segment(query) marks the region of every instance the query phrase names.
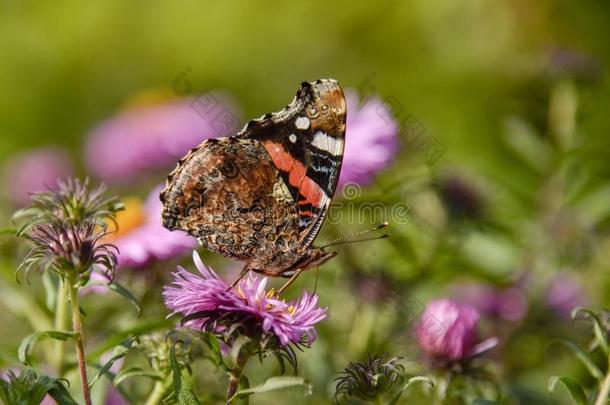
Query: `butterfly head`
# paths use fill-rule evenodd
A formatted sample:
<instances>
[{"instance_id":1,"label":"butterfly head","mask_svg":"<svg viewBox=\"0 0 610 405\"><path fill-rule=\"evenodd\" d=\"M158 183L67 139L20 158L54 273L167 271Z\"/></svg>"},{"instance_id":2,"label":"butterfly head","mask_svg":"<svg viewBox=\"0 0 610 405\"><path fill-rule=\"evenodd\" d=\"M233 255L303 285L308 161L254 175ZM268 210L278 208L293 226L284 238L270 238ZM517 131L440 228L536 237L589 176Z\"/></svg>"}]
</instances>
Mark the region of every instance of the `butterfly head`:
<instances>
[{"instance_id":1,"label":"butterfly head","mask_svg":"<svg viewBox=\"0 0 610 405\"><path fill-rule=\"evenodd\" d=\"M316 248L314 247L309 250L308 258L309 262L307 267L318 267L320 266L337 255L337 252L333 251L327 251L322 248Z\"/></svg>"}]
</instances>

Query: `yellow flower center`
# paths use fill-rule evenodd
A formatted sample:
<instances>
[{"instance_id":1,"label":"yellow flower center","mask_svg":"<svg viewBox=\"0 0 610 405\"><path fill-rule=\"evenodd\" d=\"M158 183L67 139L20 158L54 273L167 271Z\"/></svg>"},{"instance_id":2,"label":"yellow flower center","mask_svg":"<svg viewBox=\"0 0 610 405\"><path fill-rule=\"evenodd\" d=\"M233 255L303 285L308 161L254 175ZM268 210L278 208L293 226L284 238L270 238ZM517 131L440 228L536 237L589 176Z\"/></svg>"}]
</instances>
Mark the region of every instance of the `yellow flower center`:
<instances>
[{"instance_id":1,"label":"yellow flower center","mask_svg":"<svg viewBox=\"0 0 610 405\"><path fill-rule=\"evenodd\" d=\"M162 105L177 98L176 96L169 88L158 88L156 89L151 89L138 92L134 94L125 101L122 107L122 111L131 111L143 108Z\"/></svg>"},{"instance_id":2,"label":"yellow flower center","mask_svg":"<svg viewBox=\"0 0 610 405\"><path fill-rule=\"evenodd\" d=\"M271 299L279 299L279 297L275 288L271 288L266 294L266 298ZM245 300L246 298L239 284L234 290L241 298ZM293 317L297 309L293 305L287 307L287 312ZM260 299L257 299L255 303L257 308L261 310L262 308ZM273 304L267 303L265 306L265 310L270 310L273 308ZM285 299L280 302L286 303Z\"/></svg>"},{"instance_id":3,"label":"yellow flower center","mask_svg":"<svg viewBox=\"0 0 610 405\"><path fill-rule=\"evenodd\" d=\"M245 300L246 299L245 295L242 290L240 285L238 284L236 289L235 289L237 293L241 298Z\"/></svg>"},{"instance_id":4,"label":"yellow flower center","mask_svg":"<svg viewBox=\"0 0 610 405\"><path fill-rule=\"evenodd\" d=\"M128 234L140 226L145 222L146 216L144 210L144 205L141 199L133 197L130 197L123 199L124 210L117 213L116 218L116 225L118 225L118 230L113 221L108 221L108 231L112 232L104 238L108 241L115 240Z\"/></svg>"}]
</instances>

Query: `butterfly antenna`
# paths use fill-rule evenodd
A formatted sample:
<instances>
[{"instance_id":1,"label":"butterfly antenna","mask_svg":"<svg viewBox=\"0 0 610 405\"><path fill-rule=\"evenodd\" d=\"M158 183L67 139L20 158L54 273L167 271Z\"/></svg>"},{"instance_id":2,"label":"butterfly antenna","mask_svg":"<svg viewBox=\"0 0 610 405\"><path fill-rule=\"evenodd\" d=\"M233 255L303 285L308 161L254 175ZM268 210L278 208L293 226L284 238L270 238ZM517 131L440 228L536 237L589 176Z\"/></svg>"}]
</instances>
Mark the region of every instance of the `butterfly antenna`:
<instances>
[{"instance_id":1,"label":"butterfly antenna","mask_svg":"<svg viewBox=\"0 0 610 405\"><path fill-rule=\"evenodd\" d=\"M351 234L346 235L334 240L329 242L321 247L322 249L327 247L339 245L349 243L354 243L373 240L389 238L389 234L384 234L379 236L359 239L353 240L355 238L384 228L390 225L388 222L385 222L371 229L361 231Z\"/></svg>"}]
</instances>

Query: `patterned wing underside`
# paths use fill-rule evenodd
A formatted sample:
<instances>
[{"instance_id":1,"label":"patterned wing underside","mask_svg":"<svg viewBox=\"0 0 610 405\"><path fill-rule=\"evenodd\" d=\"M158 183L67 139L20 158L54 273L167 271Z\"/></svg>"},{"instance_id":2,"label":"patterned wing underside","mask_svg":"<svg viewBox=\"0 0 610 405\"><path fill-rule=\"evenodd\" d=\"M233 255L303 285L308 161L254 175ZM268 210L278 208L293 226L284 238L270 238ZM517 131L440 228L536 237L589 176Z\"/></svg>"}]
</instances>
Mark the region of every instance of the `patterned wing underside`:
<instances>
[{"instance_id":1,"label":"patterned wing underside","mask_svg":"<svg viewBox=\"0 0 610 405\"><path fill-rule=\"evenodd\" d=\"M259 140L264 146L280 173L298 207L298 221L299 243L301 248L309 247L317 235L325 218L337 185L341 167L344 145L346 114L346 105L343 93L336 80L327 79L314 82L304 82L291 103L281 111L251 121L236 136Z\"/></svg>"},{"instance_id":2,"label":"patterned wing underside","mask_svg":"<svg viewBox=\"0 0 610 405\"><path fill-rule=\"evenodd\" d=\"M208 249L236 259L247 260L268 253L272 256L289 249L291 242L297 238L297 213L294 203L276 169L260 142L254 140L231 138L221 138L206 141L184 158L168 178L168 185L161 195L162 201L166 202L163 214L163 225L169 229L181 229L196 237Z\"/></svg>"}]
</instances>

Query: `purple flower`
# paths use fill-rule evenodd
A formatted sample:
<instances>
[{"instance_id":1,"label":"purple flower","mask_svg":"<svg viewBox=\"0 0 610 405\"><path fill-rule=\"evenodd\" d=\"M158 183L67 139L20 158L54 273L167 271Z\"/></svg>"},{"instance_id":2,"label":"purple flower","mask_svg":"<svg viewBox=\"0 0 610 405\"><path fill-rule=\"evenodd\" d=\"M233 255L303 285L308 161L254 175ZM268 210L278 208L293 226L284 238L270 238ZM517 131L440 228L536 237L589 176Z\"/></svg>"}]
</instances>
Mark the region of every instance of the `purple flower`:
<instances>
[{"instance_id":1,"label":"purple flower","mask_svg":"<svg viewBox=\"0 0 610 405\"><path fill-rule=\"evenodd\" d=\"M42 191L46 191L50 188L56 187L59 179L70 176L73 172L73 167L67 153L61 149L57 148L46 148L31 151L13 156L4 166L3 172L5 191L6 196L16 205L20 207L27 205L30 199L30 194Z\"/></svg>"},{"instance_id":2,"label":"purple flower","mask_svg":"<svg viewBox=\"0 0 610 405\"><path fill-rule=\"evenodd\" d=\"M480 318L479 312L471 305L463 304L447 299L440 299L428 303L416 328L418 343L425 354L431 359L444 362L464 360L496 346L498 342L496 338L491 338L479 343L477 329Z\"/></svg>"},{"instance_id":3,"label":"purple flower","mask_svg":"<svg viewBox=\"0 0 610 405\"><path fill-rule=\"evenodd\" d=\"M340 375L336 378L337 384L335 394L335 402L339 404L344 402L352 397L358 398L368 402L373 402L383 394L391 390L396 383L400 384L403 380L405 373L405 367L399 363L400 358L394 357L390 358L388 354L376 355L372 356L369 354L368 361L360 362L351 361Z\"/></svg>"},{"instance_id":4,"label":"purple flower","mask_svg":"<svg viewBox=\"0 0 610 405\"><path fill-rule=\"evenodd\" d=\"M574 308L588 305L589 303L586 297L586 293L581 280L573 274L566 272L560 272L553 276L548 285L546 293L546 301L548 306L557 314L563 318L569 319Z\"/></svg>"},{"instance_id":5,"label":"purple flower","mask_svg":"<svg viewBox=\"0 0 610 405\"><path fill-rule=\"evenodd\" d=\"M138 106L121 112L114 117L103 122L91 131L86 147L86 161L90 172L97 177L110 183L121 184L128 183L150 171L169 169L189 150L208 138L229 135L237 129L238 121L230 104L225 101L226 97L215 93L206 93L192 99L178 99L161 104Z\"/></svg>"},{"instance_id":6,"label":"purple flower","mask_svg":"<svg viewBox=\"0 0 610 405\"><path fill-rule=\"evenodd\" d=\"M449 174L440 179L439 184L439 193L448 211L450 218L454 220L460 220L467 219L476 220L481 218L485 212L486 206L484 195L475 182L464 176Z\"/></svg>"},{"instance_id":7,"label":"purple flower","mask_svg":"<svg viewBox=\"0 0 610 405\"><path fill-rule=\"evenodd\" d=\"M192 274L180 266L174 274L174 283L164 288L163 294L166 306L173 311L171 315L179 313L185 316L184 325L196 329L202 329L222 337L224 341L230 344L236 332L254 339L274 339L282 346L293 344L311 345L316 337L315 324L327 318L327 309L317 306L318 296L305 292L301 298L288 303L278 298L273 290L266 291L267 278L261 278L250 273L233 289L210 269L206 268L196 251L193 251L193 260L201 275Z\"/></svg>"},{"instance_id":8,"label":"purple flower","mask_svg":"<svg viewBox=\"0 0 610 405\"><path fill-rule=\"evenodd\" d=\"M358 96L354 91L346 90L347 114L346 140L343 164L339 181L340 186L350 182L354 182L361 185L365 185L371 182L375 174L388 167L393 160L399 148L398 135L399 127L397 122L392 118L390 108L377 98L370 98L360 105Z\"/></svg>"},{"instance_id":9,"label":"purple flower","mask_svg":"<svg viewBox=\"0 0 610 405\"><path fill-rule=\"evenodd\" d=\"M184 254L194 248L197 244L195 239L182 232L170 232L162 226L161 221L162 204L158 197L161 186L152 190L144 203L136 199L124 199L125 210L118 213L116 220L118 224L118 232L108 239L119 249L119 267L140 268L155 260L168 260Z\"/></svg>"},{"instance_id":10,"label":"purple flower","mask_svg":"<svg viewBox=\"0 0 610 405\"><path fill-rule=\"evenodd\" d=\"M525 292L520 288L516 286L502 289L494 288L488 285L480 284L468 284L466 285L460 285L455 288L457 296L460 302L468 303L474 306L483 314L494 317L498 317L506 321L515 322L522 320L526 316L528 309L528 301Z\"/></svg>"},{"instance_id":11,"label":"purple flower","mask_svg":"<svg viewBox=\"0 0 610 405\"><path fill-rule=\"evenodd\" d=\"M113 386L109 386L106 396L105 401L105 405L127 405L128 403L123 397L118 390L118 389Z\"/></svg>"},{"instance_id":12,"label":"purple flower","mask_svg":"<svg viewBox=\"0 0 610 405\"><path fill-rule=\"evenodd\" d=\"M94 267L102 271L111 279L117 262L116 253L116 247L99 241L105 235L99 231L98 226L95 222L85 221L77 224L36 224L23 236L35 244L34 248L29 252L19 268L29 272L30 268L35 265L39 266L43 269L49 269L65 274L74 271L88 274Z\"/></svg>"},{"instance_id":13,"label":"purple flower","mask_svg":"<svg viewBox=\"0 0 610 405\"><path fill-rule=\"evenodd\" d=\"M603 67L599 60L592 55L578 50L564 47L559 47L550 51L548 56L547 71L555 79L561 79L567 77L586 82L596 82L602 77Z\"/></svg>"}]
</instances>

